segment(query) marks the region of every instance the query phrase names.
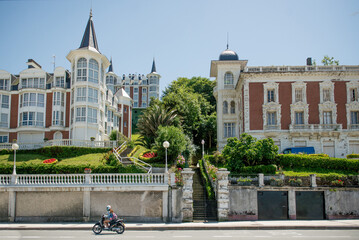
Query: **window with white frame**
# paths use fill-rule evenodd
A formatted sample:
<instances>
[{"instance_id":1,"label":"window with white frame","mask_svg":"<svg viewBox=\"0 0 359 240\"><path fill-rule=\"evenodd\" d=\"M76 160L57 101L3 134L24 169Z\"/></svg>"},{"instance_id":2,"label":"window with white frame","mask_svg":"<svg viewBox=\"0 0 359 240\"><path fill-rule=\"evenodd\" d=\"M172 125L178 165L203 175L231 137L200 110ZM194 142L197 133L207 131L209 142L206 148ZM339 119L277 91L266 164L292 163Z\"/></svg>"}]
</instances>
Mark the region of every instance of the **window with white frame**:
<instances>
[{"instance_id":1,"label":"window with white frame","mask_svg":"<svg viewBox=\"0 0 359 240\"><path fill-rule=\"evenodd\" d=\"M235 102L233 101L231 101L230 108L230 112L231 114L235 114Z\"/></svg>"},{"instance_id":2,"label":"window with white frame","mask_svg":"<svg viewBox=\"0 0 359 240\"><path fill-rule=\"evenodd\" d=\"M358 88L353 88L351 89L350 90L350 101L353 102L359 101L359 97L358 95L359 93Z\"/></svg>"},{"instance_id":3,"label":"window with white frame","mask_svg":"<svg viewBox=\"0 0 359 240\"><path fill-rule=\"evenodd\" d=\"M224 123L224 138L235 137L235 123Z\"/></svg>"},{"instance_id":4,"label":"window with white frame","mask_svg":"<svg viewBox=\"0 0 359 240\"><path fill-rule=\"evenodd\" d=\"M43 127L44 125L44 113L42 112L24 112L20 113L20 126L34 126Z\"/></svg>"},{"instance_id":5,"label":"window with white frame","mask_svg":"<svg viewBox=\"0 0 359 240\"><path fill-rule=\"evenodd\" d=\"M112 84L110 85L114 84L114 80L113 76L106 76L106 84Z\"/></svg>"},{"instance_id":6,"label":"window with white frame","mask_svg":"<svg viewBox=\"0 0 359 240\"><path fill-rule=\"evenodd\" d=\"M81 87L77 88L77 96L76 101L86 101L86 87Z\"/></svg>"},{"instance_id":7,"label":"window with white frame","mask_svg":"<svg viewBox=\"0 0 359 240\"><path fill-rule=\"evenodd\" d=\"M0 79L0 90L10 90L9 85L9 79Z\"/></svg>"},{"instance_id":8,"label":"window with white frame","mask_svg":"<svg viewBox=\"0 0 359 240\"><path fill-rule=\"evenodd\" d=\"M225 101L223 103L223 114L228 114L228 103L229 102Z\"/></svg>"},{"instance_id":9,"label":"window with white frame","mask_svg":"<svg viewBox=\"0 0 359 240\"><path fill-rule=\"evenodd\" d=\"M1 108L9 108L9 95L1 95L0 93Z\"/></svg>"},{"instance_id":10,"label":"window with white frame","mask_svg":"<svg viewBox=\"0 0 359 240\"><path fill-rule=\"evenodd\" d=\"M303 89L295 89L295 102L303 102Z\"/></svg>"},{"instance_id":11,"label":"window with white frame","mask_svg":"<svg viewBox=\"0 0 359 240\"><path fill-rule=\"evenodd\" d=\"M351 120L351 124L354 125L359 124L359 111L352 111L350 112Z\"/></svg>"},{"instance_id":12,"label":"window with white frame","mask_svg":"<svg viewBox=\"0 0 359 240\"><path fill-rule=\"evenodd\" d=\"M136 101L138 101L138 94L134 94L133 96L133 100Z\"/></svg>"},{"instance_id":13,"label":"window with white frame","mask_svg":"<svg viewBox=\"0 0 359 240\"><path fill-rule=\"evenodd\" d=\"M77 81L87 81L87 60L84 58L80 58L77 63Z\"/></svg>"},{"instance_id":14,"label":"window with white frame","mask_svg":"<svg viewBox=\"0 0 359 240\"><path fill-rule=\"evenodd\" d=\"M56 106L64 106L64 93L60 92L54 92L53 95L53 105Z\"/></svg>"},{"instance_id":15,"label":"window with white frame","mask_svg":"<svg viewBox=\"0 0 359 240\"><path fill-rule=\"evenodd\" d=\"M147 93L147 88L142 88L142 93L145 94Z\"/></svg>"},{"instance_id":16,"label":"window with white frame","mask_svg":"<svg viewBox=\"0 0 359 240\"><path fill-rule=\"evenodd\" d=\"M74 115L74 108L71 108L71 124L73 124L75 116Z\"/></svg>"},{"instance_id":17,"label":"window with white frame","mask_svg":"<svg viewBox=\"0 0 359 240\"><path fill-rule=\"evenodd\" d=\"M277 124L277 113L275 112L267 112L267 125L270 126L276 126Z\"/></svg>"},{"instance_id":18,"label":"window with white frame","mask_svg":"<svg viewBox=\"0 0 359 240\"><path fill-rule=\"evenodd\" d=\"M224 84L226 85L230 85L234 84L234 78L232 73L230 72L226 72L224 76Z\"/></svg>"},{"instance_id":19,"label":"window with white frame","mask_svg":"<svg viewBox=\"0 0 359 240\"><path fill-rule=\"evenodd\" d=\"M147 107L147 103L146 102L142 102L142 107L145 108Z\"/></svg>"},{"instance_id":20,"label":"window with white frame","mask_svg":"<svg viewBox=\"0 0 359 240\"><path fill-rule=\"evenodd\" d=\"M64 112L62 111L53 111L53 117L52 115L53 119L51 120L53 120L52 125L57 126L64 126Z\"/></svg>"},{"instance_id":21,"label":"window with white frame","mask_svg":"<svg viewBox=\"0 0 359 240\"><path fill-rule=\"evenodd\" d=\"M323 124L331 124L333 123L332 118L332 112L330 111L324 111L323 114Z\"/></svg>"},{"instance_id":22,"label":"window with white frame","mask_svg":"<svg viewBox=\"0 0 359 240\"><path fill-rule=\"evenodd\" d=\"M151 92L156 91L157 91L157 87L155 86L150 86L149 91L153 91Z\"/></svg>"},{"instance_id":23,"label":"window with white frame","mask_svg":"<svg viewBox=\"0 0 359 240\"><path fill-rule=\"evenodd\" d=\"M134 106L133 104L134 107L138 107L138 102L134 102Z\"/></svg>"},{"instance_id":24,"label":"window with white frame","mask_svg":"<svg viewBox=\"0 0 359 240\"><path fill-rule=\"evenodd\" d=\"M45 79L43 78L22 78L21 81L21 88L36 88L45 89Z\"/></svg>"},{"instance_id":25,"label":"window with white frame","mask_svg":"<svg viewBox=\"0 0 359 240\"><path fill-rule=\"evenodd\" d=\"M76 122L85 122L86 120L86 107L77 107L76 110Z\"/></svg>"},{"instance_id":26,"label":"window with white frame","mask_svg":"<svg viewBox=\"0 0 359 240\"><path fill-rule=\"evenodd\" d=\"M88 110L88 122L91 123L97 123L97 109L89 107Z\"/></svg>"},{"instance_id":27,"label":"window with white frame","mask_svg":"<svg viewBox=\"0 0 359 240\"><path fill-rule=\"evenodd\" d=\"M43 107L44 107L44 94L38 93L25 93L20 96L20 107L34 106Z\"/></svg>"},{"instance_id":28,"label":"window with white frame","mask_svg":"<svg viewBox=\"0 0 359 240\"><path fill-rule=\"evenodd\" d=\"M150 76L150 84L157 84L157 77L155 76Z\"/></svg>"},{"instance_id":29,"label":"window with white frame","mask_svg":"<svg viewBox=\"0 0 359 240\"><path fill-rule=\"evenodd\" d=\"M98 83L99 81L99 65L97 61L93 59L90 59L89 64L89 82L91 82Z\"/></svg>"},{"instance_id":30,"label":"window with white frame","mask_svg":"<svg viewBox=\"0 0 359 240\"><path fill-rule=\"evenodd\" d=\"M64 81L64 77L63 76L61 77L56 77L55 80L55 87L59 87L64 88L65 86Z\"/></svg>"},{"instance_id":31,"label":"window with white frame","mask_svg":"<svg viewBox=\"0 0 359 240\"><path fill-rule=\"evenodd\" d=\"M88 100L89 102L98 103L98 90L90 87L88 89Z\"/></svg>"},{"instance_id":32,"label":"window with white frame","mask_svg":"<svg viewBox=\"0 0 359 240\"><path fill-rule=\"evenodd\" d=\"M304 112L302 111L297 111L299 112L295 112L295 124L297 125L304 124Z\"/></svg>"},{"instance_id":33,"label":"window with white frame","mask_svg":"<svg viewBox=\"0 0 359 240\"><path fill-rule=\"evenodd\" d=\"M143 102L147 101L147 94L142 94L142 100Z\"/></svg>"},{"instance_id":34,"label":"window with white frame","mask_svg":"<svg viewBox=\"0 0 359 240\"><path fill-rule=\"evenodd\" d=\"M138 93L139 92L137 87L134 88L134 93Z\"/></svg>"},{"instance_id":35,"label":"window with white frame","mask_svg":"<svg viewBox=\"0 0 359 240\"><path fill-rule=\"evenodd\" d=\"M0 143L7 143L8 141L8 136L0 136Z\"/></svg>"},{"instance_id":36,"label":"window with white frame","mask_svg":"<svg viewBox=\"0 0 359 240\"><path fill-rule=\"evenodd\" d=\"M267 101L268 103L273 102L275 102L275 90L273 89L269 89L271 90L267 90Z\"/></svg>"},{"instance_id":37,"label":"window with white frame","mask_svg":"<svg viewBox=\"0 0 359 240\"><path fill-rule=\"evenodd\" d=\"M4 128L8 128L8 114L6 113L1 113L1 118L0 127Z\"/></svg>"}]
</instances>

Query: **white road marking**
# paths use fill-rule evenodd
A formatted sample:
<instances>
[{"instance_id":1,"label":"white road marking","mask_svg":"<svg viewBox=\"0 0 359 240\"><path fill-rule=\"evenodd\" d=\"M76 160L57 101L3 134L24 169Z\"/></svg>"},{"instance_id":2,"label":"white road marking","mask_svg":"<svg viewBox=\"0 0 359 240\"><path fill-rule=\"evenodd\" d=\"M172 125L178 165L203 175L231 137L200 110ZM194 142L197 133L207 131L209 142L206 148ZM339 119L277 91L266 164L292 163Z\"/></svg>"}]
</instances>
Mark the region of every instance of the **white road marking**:
<instances>
[{"instance_id":1,"label":"white road marking","mask_svg":"<svg viewBox=\"0 0 359 240\"><path fill-rule=\"evenodd\" d=\"M232 238L234 236L227 236L221 235L223 236L214 236L212 237L219 238Z\"/></svg>"},{"instance_id":2,"label":"white road marking","mask_svg":"<svg viewBox=\"0 0 359 240\"><path fill-rule=\"evenodd\" d=\"M192 236L184 235L182 236L173 236L173 238L192 238Z\"/></svg>"}]
</instances>

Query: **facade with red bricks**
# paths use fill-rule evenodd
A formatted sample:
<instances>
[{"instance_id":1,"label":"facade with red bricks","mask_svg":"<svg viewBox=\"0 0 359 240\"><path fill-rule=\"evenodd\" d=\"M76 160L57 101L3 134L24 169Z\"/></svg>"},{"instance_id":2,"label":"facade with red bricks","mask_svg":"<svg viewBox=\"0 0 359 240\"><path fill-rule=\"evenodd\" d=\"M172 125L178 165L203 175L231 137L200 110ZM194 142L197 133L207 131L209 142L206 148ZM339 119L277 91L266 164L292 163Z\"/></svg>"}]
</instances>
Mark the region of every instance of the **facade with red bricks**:
<instances>
[{"instance_id":1,"label":"facade with red bricks","mask_svg":"<svg viewBox=\"0 0 359 240\"><path fill-rule=\"evenodd\" d=\"M217 100L217 134L218 148L223 149L228 137L238 137L242 133L247 133L259 139L271 137L279 148L280 152L289 147L298 147L313 146L316 153L325 153L333 157L344 157L348 154L359 152L359 66L313 66L308 60L307 65L299 66L269 66L253 67L247 66L248 60L239 60L236 53L228 49L221 53L220 58L211 62L211 77L216 77L217 83L214 93Z\"/></svg>"}]
</instances>

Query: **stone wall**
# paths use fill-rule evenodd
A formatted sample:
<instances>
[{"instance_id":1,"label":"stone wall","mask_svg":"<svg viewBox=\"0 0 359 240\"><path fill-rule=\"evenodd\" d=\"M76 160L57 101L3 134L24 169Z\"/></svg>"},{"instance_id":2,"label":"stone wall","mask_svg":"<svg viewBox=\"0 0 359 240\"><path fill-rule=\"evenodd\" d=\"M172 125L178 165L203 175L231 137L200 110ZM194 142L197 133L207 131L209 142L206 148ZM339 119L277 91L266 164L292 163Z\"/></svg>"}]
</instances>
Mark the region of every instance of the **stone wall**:
<instances>
[{"instance_id":1,"label":"stone wall","mask_svg":"<svg viewBox=\"0 0 359 240\"><path fill-rule=\"evenodd\" d=\"M79 187L0 187L0 221L35 222L76 221L97 221L106 211L106 206L111 205L119 217L123 218L127 221L144 222L168 222L168 185L148 186L125 186L103 186ZM173 208L178 209L181 202L177 199L183 197L177 191L177 196ZM177 212L176 217L182 220L180 215Z\"/></svg>"},{"instance_id":2,"label":"stone wall","mask_svg":"<svg viewBox=\"0 0 359 240\"><path fill-rule=\"evenodd\" d=\"M359 218L359 190L355 190L341 191L335 190L337 191L325 191L325 201L326 219L340 219L355 218Z\"/></svg>"}]
</instances>

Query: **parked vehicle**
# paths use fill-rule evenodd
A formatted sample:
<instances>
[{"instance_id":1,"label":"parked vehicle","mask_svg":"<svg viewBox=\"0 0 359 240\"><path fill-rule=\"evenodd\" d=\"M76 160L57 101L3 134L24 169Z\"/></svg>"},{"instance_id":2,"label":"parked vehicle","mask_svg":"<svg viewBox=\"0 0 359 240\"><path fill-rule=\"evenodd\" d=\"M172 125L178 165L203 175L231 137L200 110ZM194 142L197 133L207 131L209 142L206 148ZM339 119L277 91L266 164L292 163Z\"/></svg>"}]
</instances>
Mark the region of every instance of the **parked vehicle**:
<instances>
[{"instance_id":1,"label":"parked vehicle","mask_svg":"<svg viewBox=\"0 0 359 240\"><path fill-rule=\"evenodd\" d=\"M96 234L100 234L103 230L108 231L113 231L119 233L117 234L122 234L125 230L125 225L123 221L123 219L117 219L113 221L110 222L110 224L109 228L106 228L104 225L105 215L102 215L101 218L102 219L93 226L92 231Z\"/></svg>"},{"instance_id":2,"label":"parked vehicle","mask_svg":"<svg viewBox=\"0 0 359 240\"><path fill-rule=\"evenodd\" d=\"M291 148L287 148L283 150L283 154L297 154L301 153L306 154L314 154L315 152L315 151L314 147L289 147Z\"/></svg>"}]
</instances>

